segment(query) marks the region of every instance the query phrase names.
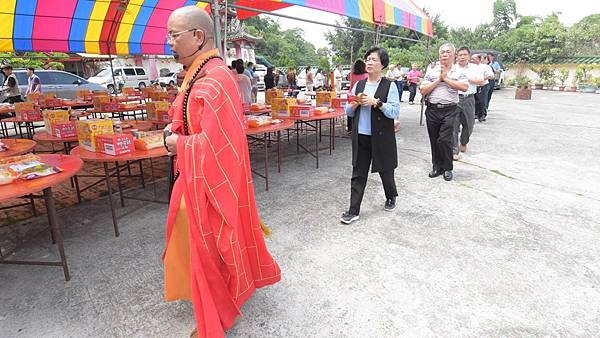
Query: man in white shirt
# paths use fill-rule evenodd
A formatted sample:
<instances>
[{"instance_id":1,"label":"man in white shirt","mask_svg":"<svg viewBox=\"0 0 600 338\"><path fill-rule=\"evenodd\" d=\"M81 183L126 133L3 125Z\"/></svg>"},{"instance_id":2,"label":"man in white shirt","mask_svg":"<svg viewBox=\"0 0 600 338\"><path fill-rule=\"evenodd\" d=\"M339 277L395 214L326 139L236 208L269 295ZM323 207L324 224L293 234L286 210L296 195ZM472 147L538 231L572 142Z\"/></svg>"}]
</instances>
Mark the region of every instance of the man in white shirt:
<instances>
[{"instance_id":1,"label":"man in white shirt","mask_svg":"<svg viewBox=\"0 0 600 338\"><path fill-rule=\"evenodd\" d=\"M484 80L483 85L479 86L477 92L475 96L476 104L476 115L480 123L486 121L487 113L487 102L489 95L490 85L489 80L494 78L494 74L493 70L490 66L486 64L481 62L481 55L475 54L471 56L471 62L477 64Z\"/></svg>"},{"instance_id":2,"label":"man in white shirt","mask_svg":"<svg viewBox=\"0 0 600 338\"><path fill-rule=\"evenodd\" d=\"M474 95L477 91L477 86L484 84L483 75L480 70L478 65L469 62L470 58L470 51L468 47L460 47L457 52L457 65L460 70L466 74L469 82L467 91L459 91L459 101L457 109L458 115L454 130L453 143L453 160L458 160L459 156L459 152L465 152L473 129L473 124L475 116L475 100ZM460 133L460 148L459 145L459 131Z\"/></svg>"},{"instance_id":3,"label":"man in white shirt","mask_svg":"<svg viewBox=\"0 0 600 338\"><path fill-rule=\"evenodd\" d=\"M462 72L454 63L455 57L455 46L450 43L444 43L439 49L439 65L427 71L420 87L421 94L426 98L427 108L425 114L432 155L433 170L428 174L431 179L443 175L444 180L449 181L453 179L452 140L457 114L457 108L459 101L459 91L468 91L468 79L466 73Z\"/></svg>"},{"instance_id":4,"label":"man in white shirt","mask_svg":"<svg viewBox=\"0 0 600 338\"><path fill-rule=\"evenodd\" d=\"M334 75L335 89L337 93L341 93L342 85L342 69L341 65L337 65L336 69L334 71Z\"/></svg>"},{"instance_id":5,"label":"man in white shirt","mask_svg":"<svg viewBox=\"0 0 600 338\"><path fill-rule=\"evenodd\" d=\"M393 67L392 68L391 66L386 75L386 78L391 81L395 83L398 89L399 95L399 102L402 102L401 97L402 99L403 81L403 75L401 69L401 64L398 64Z\"/></svg>"}]
</instances>

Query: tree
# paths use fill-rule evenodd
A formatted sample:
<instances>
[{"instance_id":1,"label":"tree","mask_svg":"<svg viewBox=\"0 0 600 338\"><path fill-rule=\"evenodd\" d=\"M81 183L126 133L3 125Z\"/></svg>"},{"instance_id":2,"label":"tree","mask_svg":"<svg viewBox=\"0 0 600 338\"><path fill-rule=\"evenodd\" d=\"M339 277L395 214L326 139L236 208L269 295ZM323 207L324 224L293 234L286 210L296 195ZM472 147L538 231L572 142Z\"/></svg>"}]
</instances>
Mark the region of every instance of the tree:
<instances>
[{"instance_id":1,"label":"tree","mask_svg":"<svg viewBox=\"0 0 600 338\"><path fill-rule=\"evenodd\" d=\"M287 30L282 30L279 23L267 17L267 18L257 16L248 19L244 21L249 33L263 38L258 41L255 48L256 54L264 56L272 63L278 66L296 67L301 66L314 65L318 63L319 59L314 46L304 38L304 32L299 28Z\"/></svg>"},{"instance_id":2,"label":"tree","mask_svg":"<svg viewBox=\"0 0 600 338\"><path fill-rule=\"evenodd\" d=\"M495 0L493 6L493 13L494 19L493 24L495 28L496 33L506 32L510 29L513 22L516 21L517 15L516 4L514 0Z\"/></svg>"},{"instance_id":3,"label":"tree","mask_svg":"<svg viewBox=\"0 0 600 338\"><path fill-rule=\"evenodd\" d=\"M600 55L600 14L595 14L585 17L571 27L568 31L567 45L566 49L568 55Z\"/></svg>"}]
</instances>

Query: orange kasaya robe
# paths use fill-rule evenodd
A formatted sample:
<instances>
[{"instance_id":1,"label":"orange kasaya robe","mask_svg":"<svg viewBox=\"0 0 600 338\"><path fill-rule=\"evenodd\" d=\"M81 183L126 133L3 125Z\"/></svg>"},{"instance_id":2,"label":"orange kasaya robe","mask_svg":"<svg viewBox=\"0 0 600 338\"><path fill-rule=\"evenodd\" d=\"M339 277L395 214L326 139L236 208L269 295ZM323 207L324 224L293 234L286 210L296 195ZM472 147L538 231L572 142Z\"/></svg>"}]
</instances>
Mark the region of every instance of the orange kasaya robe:
<instances>
[{"instance_id":1,"label":"orange kasaya robe","mask_svg":"<svg viewBox=\"0 0 600 338\"><path fill-rule=\"evenodd\" d=\"M236 317L241 314L240 308L256 289L278 282L281 277L280 268L267 250L256 207L246 135L244 130L242 104L236 78L221 59L212 59L205 64L192 87L188 102L187 123L189 136L185 136L183 118L183 103L185 91L195 72L207 58L218 54L215 50L199 56L188 70L181 89L171 109L172 131L178 134L176 167L180 174L174 185L168 213L166 247L163 258L165 269L165 299L169 301L183 299L192 301L199 337L224 337L224 331L232 326Z\"/></svg>"}]
</instances>

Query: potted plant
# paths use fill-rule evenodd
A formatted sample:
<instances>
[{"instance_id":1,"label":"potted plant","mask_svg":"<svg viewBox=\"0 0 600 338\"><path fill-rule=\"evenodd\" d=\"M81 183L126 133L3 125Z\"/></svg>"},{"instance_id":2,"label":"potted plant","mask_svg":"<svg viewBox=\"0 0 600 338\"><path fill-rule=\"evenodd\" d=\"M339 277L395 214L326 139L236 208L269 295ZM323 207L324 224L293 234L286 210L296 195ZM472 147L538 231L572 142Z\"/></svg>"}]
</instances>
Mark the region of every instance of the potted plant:
<instances>
[{"instance_id":1,"label":"potted plant","mask_svg":"<svg viewBox=\"0 0 600 338\"><path fill-rule=\"evenodd\" d=\"M576 72L576 77L579 79L578 84L578 88L581 92L588 93L595 93L598 88L592 81L592 77L590 73L594 66L592 65L578 65Z\"/></svg>"},{"instance_id":2,"label":"potted plant","mask_svg":"<svg viewBox=\"0 0 600 338\"><path fill-rule=\"evenodd\" d=\"M562 68L560 71L558 78L558 79L560 82L559 91L564 91L565 87L565 83L568 78L569 74L569 70L566 68Z\"/></svg>"},{"instance_id":3,"label":"potted plant","mask_svg":"<svg viewBox=\"0 0 600 338\"><path fill-rule=\"evenodd\" d=\"M532 91L531 84L531 79L526 76L522 75L518 76L514 79L517 88L515 92L515 99L520 100L530 100L531 98Z\"/></svg>"},{"instance_id":4,"label":"potted plant","mask_svg":"<svg viewBox=\"0 0 600 338\"><path fill-rule=\"evenodd\" d=\"M575 78L574 78L571 83L571 85L570 90L574 92L578 91L577 90L577 84L578 80Z\"/></svg>"},{"instance_id":5,"label":"potted plant","mask_svg":"<svg viewBox=\"0 0 600 338\"><path fill-rule=\"evenodd\" d=\"M535 83L534 86L534 87L536 90L541 89L543 89L543 80L542 76L544 73L544 65L537 67L531 67L531 70L536 73L538 74L538 78Z\"/></svg>"}]
</instances>

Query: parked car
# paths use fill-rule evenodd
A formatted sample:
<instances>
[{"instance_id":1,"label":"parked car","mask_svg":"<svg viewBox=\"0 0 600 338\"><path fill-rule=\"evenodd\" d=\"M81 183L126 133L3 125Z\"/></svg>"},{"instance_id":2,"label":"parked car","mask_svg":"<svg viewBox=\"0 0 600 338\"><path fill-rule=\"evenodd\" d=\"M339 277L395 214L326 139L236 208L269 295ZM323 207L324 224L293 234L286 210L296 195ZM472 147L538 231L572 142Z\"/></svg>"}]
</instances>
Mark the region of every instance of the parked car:
<instances>
[{"instance_id":1,"label":"parked car","mask_svg":"<svg viewBox=\"0 0 600 338\"><path fill-rule=\"evenodd\" d=\"M259 77L258 82L258 90L260 91L264 91L265 89L264 76L265 76L267 71L267 67L261 64L256 64L255 67L255 72L258 76Z\"/></svg>"},{"instance_id":2,"label":"parked car","mask_svg":"<svg viewBox=\"0 0 600 338\"><path fill-rule=\"evenodd\" d=\"M169 73L168 73L164 76L159 77L157 81L163 87L165 87L169 85L176 85L177 81L177 73L171 72Z\"/></svg>"},{"instance_id":3,"label":"parked car","mask_svg":"<svg viewBox=\"0 0 600 338\"><path fill-rule=\"evenodd\" d=\"M114 70L113 74L118 86L132 87L141 89L149 85L150 81L146 72L142 67L114 67L113 70ZM99 84L103 86L111 93L115 92L114 84L110 68L104 68L95 75L89 78L88 81L90 82Z\"/></svg>"},{"instance_id":4,"label":"parked car","mask_svg":"<svg viewBox=\"0 0 600 338\"><path fill-rule=\"evenodd\" d=\"M40 79L41 85L41 89L43 93L55 93L57 97L71 99L76 98L76 93L78 89L85 89L95 91L106 91L106 88L97 84L88 82L88 81L76 75L67 72L56 70L36 70L35 73ZM27 88L28 80L27 75L27 71L23 69L16 69L13 73L16 75L20 90L24 98Z\"/></svg>"}]
</instances>

